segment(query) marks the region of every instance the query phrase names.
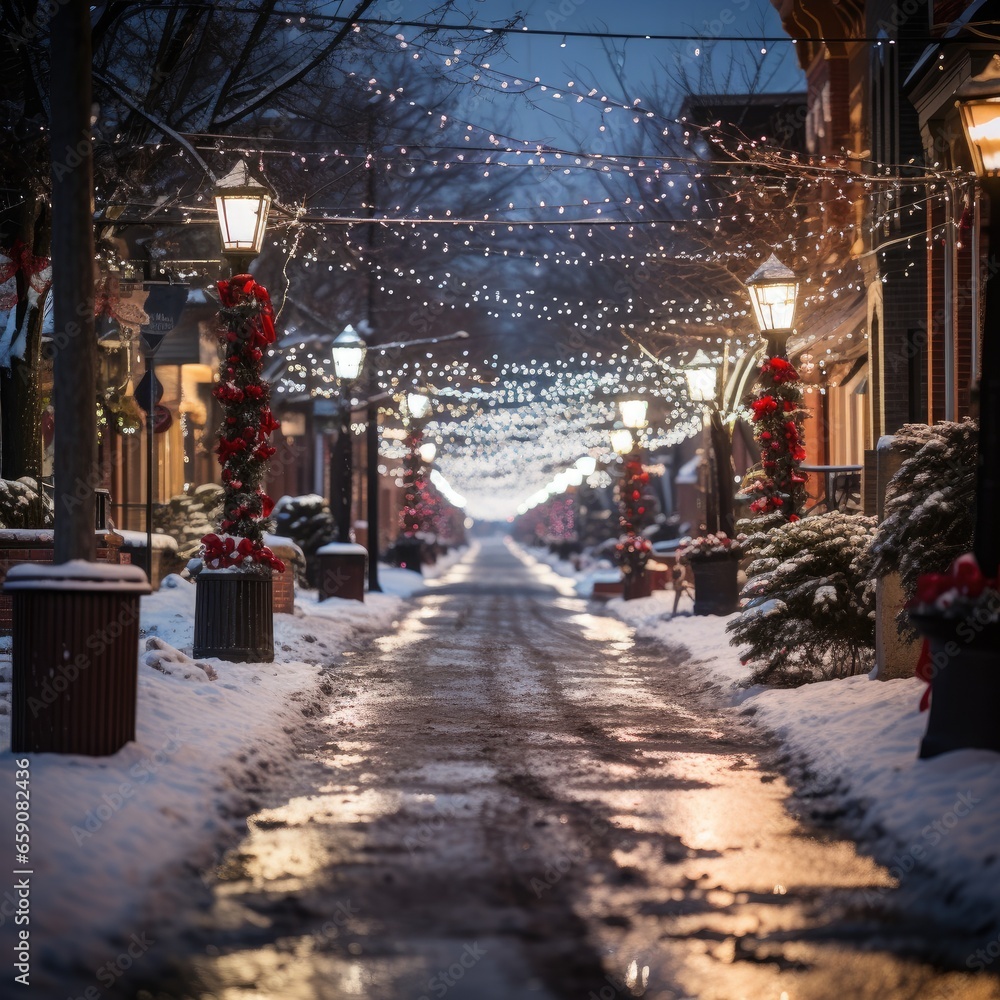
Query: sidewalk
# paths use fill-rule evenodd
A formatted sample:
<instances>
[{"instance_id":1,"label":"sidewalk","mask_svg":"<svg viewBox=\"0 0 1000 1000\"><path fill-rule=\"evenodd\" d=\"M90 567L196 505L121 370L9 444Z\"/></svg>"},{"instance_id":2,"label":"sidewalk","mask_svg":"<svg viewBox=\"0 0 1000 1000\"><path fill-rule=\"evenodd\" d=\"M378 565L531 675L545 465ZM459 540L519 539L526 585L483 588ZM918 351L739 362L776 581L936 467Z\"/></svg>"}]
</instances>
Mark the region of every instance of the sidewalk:
<instances>
[{"instance_id":1,"label":"sidewalk","mask_svg":"<svg viewBox=\"0 0 1000 1000\"><path fill-rule=\"evenodd\" d=\"M788 752L788 769L798 792L792 808L806 819L835 826L883 864L899 884L907 901L932 917L982 931L983 949L969 954L968 967L977 971L997 961L1000 949L1000 754L967 749L920 761L916 755L928 718L917 709L925 685L916 678L876 681L864 675L788 689L744 688L749 673L724 629L730 617L692 617L692 599L683 597L677 618L670 617L674 594L660 591L650 597L626 602L616 597L605 605L607 612L635 627L637 634L676 650L682 647L729 700L777 736ZM529 551L559 574L574 578L581 596L588 596L590 576L544 552Z\"/></svg>"},{"instance_id":2,"label":"sidewalk","mask_svg":"<svg viewBox=\"0 0 1000 1000\"><path fill-rule=\"evenodd\" d=\"M297 591L295 615L275 615L275 663L257 665L190 659L196 587L178 576L167 577L159 591L142 599L136 740L111 757L35 755L30 759L31 894L30 898L31 984L48 997L57 980L47 980L42 970L93 969L98 996L103 993L98 972L136 947L131 938L175 914L187 890L183 876L210 864L245 828L245 818L255 807L254 797L292 754L293 736L326 705L324 674L369 633L385 631L403 611L407 597L460 558L455 554L427 570L426 575L380 566L381 594L367 594L365 603L336 599L319 602L315 591ZM11 662L9 637L0 653L0 793L7 871L12 858L16 763L10 749ZM14 941L12 875L0 880L0 922L4 941ZM4 962L3 977L7 981L11 963Z\"/></svg>"}]
</instances>

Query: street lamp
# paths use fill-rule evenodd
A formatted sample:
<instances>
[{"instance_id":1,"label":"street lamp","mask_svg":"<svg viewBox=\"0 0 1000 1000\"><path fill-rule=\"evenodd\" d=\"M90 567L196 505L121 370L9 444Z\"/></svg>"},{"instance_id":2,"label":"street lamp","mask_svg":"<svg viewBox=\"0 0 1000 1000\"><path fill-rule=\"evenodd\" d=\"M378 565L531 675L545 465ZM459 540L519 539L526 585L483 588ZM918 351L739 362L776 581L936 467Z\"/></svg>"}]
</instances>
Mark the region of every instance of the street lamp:
<instances>
[{"instance_id":1,"label":"street lamp","mask_svg":"<svg viewBox=\"0 0 1000 1000\"><path fill-rule=\"evenodd\" d=\"M427 465L431 465L435 460L437 452L437 447L435 443L431 442L427 442L420 445L419 454L422 461Z\"/></svg>"},{"instance_id":2,"label":"street lamp","mask_svg":"<svg viewBox=\"0 0 1000 1000\"><path fill-rule=\"evenodd\" d=\"M766 336L768 357L785 357L787 341L792 329L799 284L794 272L785 265L773 254L745 281L759 330Z\"/></svg>"},{"instance_id":3,"label":"street lamp","mask_svg":"<svg viewBox=\"0 0 1000 1000\"><path fill-rule=\"evenodd\" d=\"M337 542L348 544L351 540L353 486L353 439L351 429L352 406L347 390L360 377L367 350L365 343L350 324L335 339L331 348L331 354L335 377L339 383L341 396L337 410L337 437L330 459L330 491L331 509L337 529Z\"/></svg>"},{"instance_id":4,"label":"street lamp","mask_svg":"<svg viewBox=\"0 0 1000 1000\"><path fill-rule=\"evenodd\" d=\"M406 393L406 406L408 415L415 420L423 420L429 415L432 407L432 401L425 395L415 391Z\"/></svg>"},{"instance_id":5,"label":"street lamp","mask_svg":"<svg viewBox=\"0 0 1000 1000\"><path fill-rule=\"evenodd\" d=\"M719 366L700 349L693 356L681 366L688 385L689 396L692 401L699 403L715 403L717 399Z\"/></svg>"},{"instance_id":6,"label":"street lamp","mask_svg":"<svg viewBox=\"0 0 1000 1000\"><path fill-rule=\"evenodd\" d=\"M706 529L712 533L722 531L731 536L734 532L732 452L730 439L723 422L718 403L719 395L719 366L700 348L690 359L680 366L686 379L691 400L703 406L703 438L708 440L704 451L707 469L705 493L706 501Z\"/></svg>"},{"instance_id":7,"label":"street lamp","mask_svg":"<svg viewBox=\"0 0 1000 1000\"><path fill-rule=\"evenodd\" d=\"M596 470L597 460L592 456L583 456L575 462L576 468L580 470L584 477L588 477L594 474Z\"/></svg>"},{"instance_id":8,"label":"street lamp","mask_svg":"<svg viewBox=\"0 0 1000 1000\"><path fill-rule=\"evenodd\" d=\"M268 215L272 199L270 190L252 175L245 160L240 160L230 172L218 181L214 193L223 246L223 253L230 260L234 274L246 273L250 263L262 250Z\"/></svg>"},{"instance_id":9,"label":"street lamp","mask_svg":"<svg viewBox=\"0 0 1000 1000\"><path fill-rule=\"evenodd\" d=\"M648 401L641 399L620 400L619 408L623 424L627 428L635 430L644 429L647 425L647 415Z\"/></svg>"},{"instance_id":10,"label":"street lamp","mask_svg":"<svg viewBox=\"0 0 1000 1000\"><path fill-rule=\"evenodd\" d=\"M335 377L343 383L350 384L357 380L362 370L367 351L365 343L352 325L348 325L334 341L331 350Z\"/></svg>"},{"instance_id":11,"label":"street lamp","mask_svg":"<svg viewBox=\"0 0 1000 1000\"><path fill-rule=\"evenodd\" d=\"M1000 528L996 514L1000 506L1000 483L996 458L1000 451L1000 366L997 354L997 334L1000 329L1000 277L992 267L987 272L985 283L982 348L980 360L979 398L980 425L977 464L976 517L974 535L974 552L981 571L988 577L995 576L1000 565ZM990 204L988 232L989 254L995 257L1000 247L1000 55L994 54L983 71L972 77L958 92L958 104L977 175Z\"/></svg>"},{"instance_id":12,"label":"street lamp","mask_svg":"<svg viewBox=\"0 0 1000 1000\"><path fill-rule=\"evenodd\" d=\"M635 442L632 432L628 428L620 427L615 427L610 434L612 448L618 456L623 457L631 453L635 446Z\"/></svg>"}]
</instances>

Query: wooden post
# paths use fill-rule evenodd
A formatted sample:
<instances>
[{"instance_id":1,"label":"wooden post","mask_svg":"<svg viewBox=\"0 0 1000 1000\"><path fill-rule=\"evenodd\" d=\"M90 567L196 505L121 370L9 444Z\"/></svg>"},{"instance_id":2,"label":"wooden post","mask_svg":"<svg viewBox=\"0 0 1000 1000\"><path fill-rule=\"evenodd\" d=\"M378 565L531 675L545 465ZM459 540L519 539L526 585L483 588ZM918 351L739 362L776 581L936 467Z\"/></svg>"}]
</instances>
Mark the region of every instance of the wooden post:
<instances>
[{"instance_id":1,"label":"wooden post","mask_svg":"<svg viewBox=\"0 0 1000 1000\"><path fill-rule=\"evenodd\" d=\"M54 399L56 418L54 475L55 479L55 522L54 559L57 564L75 559L93 561L95 557L95 488L98 484L96 409L96 346L94 304L93 174L91 128L91 30L89 5L76 0L58 5L51 23L50 79L53 230L52 247L55 362Z\"/></svg>"}]
</instances>

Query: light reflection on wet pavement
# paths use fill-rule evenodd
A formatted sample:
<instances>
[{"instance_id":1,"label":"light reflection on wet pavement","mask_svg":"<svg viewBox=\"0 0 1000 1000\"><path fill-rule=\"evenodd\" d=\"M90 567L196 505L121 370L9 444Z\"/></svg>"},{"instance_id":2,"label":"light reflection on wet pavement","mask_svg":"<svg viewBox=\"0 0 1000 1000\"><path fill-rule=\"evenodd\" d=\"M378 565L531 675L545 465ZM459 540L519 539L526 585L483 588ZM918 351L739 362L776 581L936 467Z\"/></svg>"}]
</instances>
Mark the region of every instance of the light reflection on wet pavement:
<instances>
[{"instance_id":1,"label":"light reflection on wet pavement","mask_svg":"<svg viewBox=\"0 0 1000 1000\"><path fill-rule=\"evenodd\" d=\"M611 1000L638 995L657 1000L935 1000L1000 998L995 978L937 970L919 955L965 955L975 946L955 932L900 915L891 878L850 844L802 827L785 809L790 787L766 762L771 749L692 667L648 643L636 642L624 624L590 612L562 579L519 558L501 543L490 543L428 590L397 630L338 662L329 714L311 729L290 787L252 818L248 835L215 872L210 908L192 915L187 957L171 979L149 987L153 996L277 1000L337 1000L341 998L487 1000Z\"/></svg>"}]
</instances>

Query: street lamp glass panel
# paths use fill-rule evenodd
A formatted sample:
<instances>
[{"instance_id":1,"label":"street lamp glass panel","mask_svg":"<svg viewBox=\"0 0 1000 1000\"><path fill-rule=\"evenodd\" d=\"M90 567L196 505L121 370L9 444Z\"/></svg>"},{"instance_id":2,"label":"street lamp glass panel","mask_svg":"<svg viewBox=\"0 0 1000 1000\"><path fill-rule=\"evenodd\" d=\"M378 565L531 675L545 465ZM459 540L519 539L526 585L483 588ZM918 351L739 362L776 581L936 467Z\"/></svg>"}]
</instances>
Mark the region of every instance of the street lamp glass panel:
<instances>
[{"instance_id":1,"label":"street lamp glass panel","mask_svg":"<svg viewBox=\"0 0 1000 1000\"><path fill-rule=\"evenodd\" d=\"M634 441L632 433L628 428L616 428L611 431L611 442L613 450L619 455L622 456L629 454L634 448Z\"/></svg>"},{"instance_id":2,"label":"street lamp glass panel","mask_svg":"<svg viewBox=\"0 0 1000 1000\"><path fill-rule=\"evenodd\" d=\"M245 161L240 161L232 171L218 182L215 194L217 212L224 252L251 255L259 254L262 249L271 199L269 190L251 175Z\"/></svg>"},{"instance_id":3,"label":"street lamp glass panel","mask_svg":"<svg viewBox=\"0 0 1000 1000\"><path fill-rule=\"evenodd\" d=\"M1000 96L993 98L959 103L963 124L968 142L973 155L975 172L981 177L1000 172Z\"/></svg>"},{"instance_id":4,"label":"street lamp glass panel","mask_svg":"<svg viewBox=\"0 0 1000 1000\"><path fill-rule=\"evenodd\" d=\"M647 422L646 416L648 401L640 399L619 401L619 406L622 420L626 428L641 429L645 427Z\"/></svg>"},{"instance_id":5,"label":"street lamp glass panel","mask_svg":"<svg viewBox=\"0 0 1000 1000\"><path fill-rule=\"evenodd\" d=\"M583 456L576 463L576 468L579 469L584 476L588 476L593 475L596 470L596 458L589 456Z\"/></svg>"},{"instance_id":6,"label":"street lamp glass panel","mask_svg":"<svg viewBox=\"0 0 1000 1000\"><path fill-rule=\"evenodd\" d=\"M765 333L780 330L790 330L793 325L798 283L794 273L773 254L746 282L756 320L761 331Z\"/></svg>"},{"instance_id":7,"label":"street lamp glass panel","mask_svg":"<svg viewBox=\"0 0 1000 1000\"><path fill-rule=\"evenodd\" d=\"M415 419L422 419L428 416L431 410L432 403L430 399L420 393L412 392L407 394L406 398L408 413Z\"/></svg>"},{"instance_id":8,"label":"street lamp glass panel","mask_svg":"<svg viewBox=\"0 0 1000 1000\"><path fill-rule=\"evenodd\" d=\"M353 382L358 378L363 367L367 349L365 344L353 327L349 325L344 330L334 341L331 351L334 367L335 378L343 382Z\"/></svg>"},{"instance_id":9,"label":"street lamp glass panel","mask_svg":"<svg viewBox=\"0 0 1000 1000\"><path fill-rule=\"evenodd\" d=\"M692 401L702 403L715 401L717 395L718 369L716 365L703 351L699 350L691 360L682 366L688 385L689 395Z\"/></svg>"},{"instance_id":10,"label":"street lamp glass panel","mask_svg":"<svg viewBox=\"0 0 1000 1000\"><path fill-rule=\"evenodd\" d=\"M419 449L420 458L424 463L429 464L435 460L437 451L436 443L428 442L421 445Z\"/></svg>"}]
</instances>

